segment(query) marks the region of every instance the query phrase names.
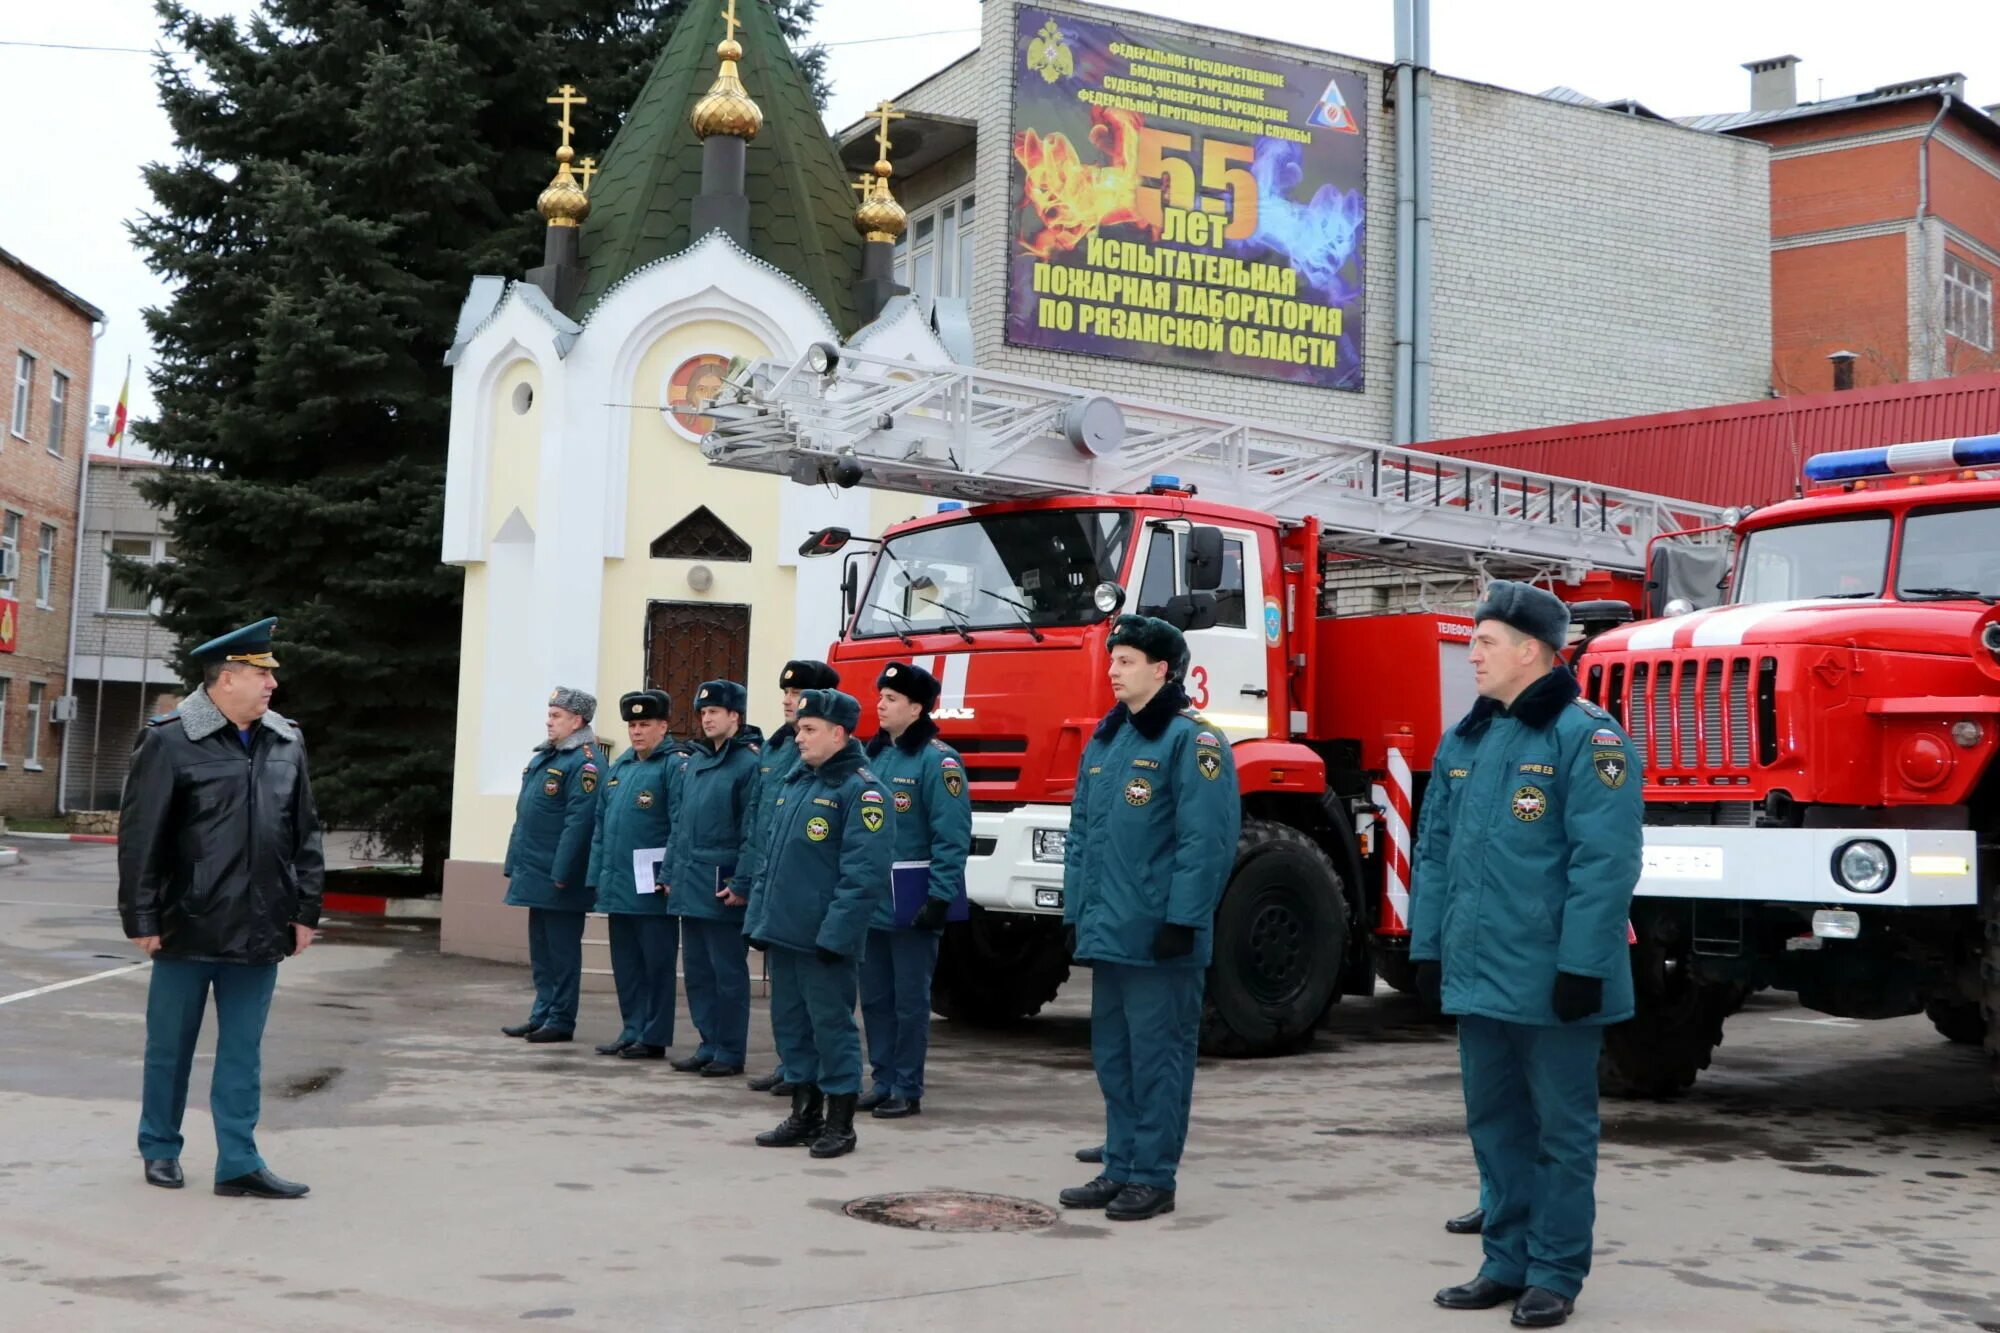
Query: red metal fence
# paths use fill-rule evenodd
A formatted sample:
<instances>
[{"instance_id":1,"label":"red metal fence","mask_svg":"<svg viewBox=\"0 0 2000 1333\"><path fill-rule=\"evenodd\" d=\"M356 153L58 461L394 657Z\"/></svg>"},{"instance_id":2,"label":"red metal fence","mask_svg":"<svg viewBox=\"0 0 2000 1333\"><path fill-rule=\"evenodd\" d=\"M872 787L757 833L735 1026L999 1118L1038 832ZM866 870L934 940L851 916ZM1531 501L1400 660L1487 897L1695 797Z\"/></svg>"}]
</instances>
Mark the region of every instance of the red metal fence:
<instances>
[{"instance_id":1,"label":"red metal fence","mask_svg":"<svg viewBox=\"0 0 2000 1333\"><path fill-rule=\"evenodd\" d=\"M1686 500L1721 505L1763 505L1795 495L1804 459L1828 451L2000 432L2000 372L1840 392L1777 398L1710 408L1430 442L1421 448L1494 465L1538 471Z\"/></svg>"}]
</instances>

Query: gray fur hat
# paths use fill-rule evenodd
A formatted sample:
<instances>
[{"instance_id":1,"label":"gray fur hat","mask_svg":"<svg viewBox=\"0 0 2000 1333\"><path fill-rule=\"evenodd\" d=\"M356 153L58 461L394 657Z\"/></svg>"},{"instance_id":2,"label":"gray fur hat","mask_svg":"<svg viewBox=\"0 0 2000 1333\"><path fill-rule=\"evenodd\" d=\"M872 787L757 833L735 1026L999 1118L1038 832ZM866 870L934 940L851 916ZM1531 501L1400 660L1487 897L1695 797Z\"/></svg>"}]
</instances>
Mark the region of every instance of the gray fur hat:
<instances>
[{"instance_id":1,"label":"gray fur hat","mask_svg":"<svg viewBox=\"0 0 2000 1333\"><path fill-rule=\"evenodd\" d=\"M565 686L558 686L550 692L549 706L563 709L579 716L587 723L593 721L597 703L595 696L589 692Z\"/></svg>"},{"instance_id":2,"label":"gray fur hat","mask_svg":"<svg viewBox=\"0 0 2000 1333\"><path fill-rule=\"evenodd\" d=\"M1566 644L1570 618L1569 607L1548 591L1527 584L1497 579L1489 585L1474 614L1475 623L1491 619L1501 621L1525 635L1540 640L1559 652Z\"/></svg>"}]
</instances>

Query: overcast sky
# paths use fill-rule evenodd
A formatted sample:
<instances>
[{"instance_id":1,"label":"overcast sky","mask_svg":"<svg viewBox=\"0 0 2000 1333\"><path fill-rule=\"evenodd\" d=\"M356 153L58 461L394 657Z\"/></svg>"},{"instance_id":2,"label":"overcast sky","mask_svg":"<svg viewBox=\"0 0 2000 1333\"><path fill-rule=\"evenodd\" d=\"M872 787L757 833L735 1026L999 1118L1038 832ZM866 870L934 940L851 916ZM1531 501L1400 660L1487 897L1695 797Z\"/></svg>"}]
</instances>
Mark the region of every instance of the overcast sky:
<instances>
[{"instance_id":1,"label":"overcast sky","mask_svg":"<svg viewBox=\"0 0 2000 1333\"><path fill-rule=\"evenodd\" d=\"M1742 61L1797 54L1801 98L1833 97L1929 75L1962 71L1973 104L2000 102L2000 4L1979 0L1885 6L1873 0L1687 0L1667 6L1610 4L1602 0L1434 0L1432 64L1443 73L1533 92L1563 83L1603 100L1633 96L1665 116L1748 109L1748 79ZM0 4L0 117L11 152L9 205L0 211L0 245L105 309L109 321L99 345L91 400L114 401L128 355L133 360L133 415L152 408L144 376L150 353L138 313L168 294L130 247L122 223L150 204L139 175L142 164L172 155L171 134L155 99L150 58L129 52L55 49L21 43L66 43L151 50L160 38L151 0L63 0L59 4ZM823 0L814 38L829 45L835 93L827 118L836 128L977 45L979 0ZM1371 59L1393 57L1393 0L1239 0L1225 9L1229 27ZM1147 0L1118 6L1198 22L1216 22L1214 0ZM192 0L201 12L250 12L249 0ZM532 198L544 181L522 181L523 200ZM589 70L575 78L588 91Z\"/></svg>"}]
</instances>

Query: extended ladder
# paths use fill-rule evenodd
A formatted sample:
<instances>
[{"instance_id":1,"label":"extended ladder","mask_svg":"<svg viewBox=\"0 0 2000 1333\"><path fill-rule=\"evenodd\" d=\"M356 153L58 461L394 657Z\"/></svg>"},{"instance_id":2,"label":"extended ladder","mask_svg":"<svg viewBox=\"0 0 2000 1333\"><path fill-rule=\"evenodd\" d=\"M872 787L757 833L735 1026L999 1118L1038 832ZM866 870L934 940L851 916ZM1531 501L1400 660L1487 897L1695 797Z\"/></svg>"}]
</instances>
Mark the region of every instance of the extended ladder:
<instances>
[{"instance_id":1,"label":"extended ladder","mask_svg":"<svg viewBox=\"0 0 2000 1333\"><path fill-rule=\"evenodd\" d=\"M929 367L822 343L791 365L766 360L738 369L708 412L716 423L701 445L710 461L734 468L786 475L805 483L832 481L976 502L1143 490L1155 474L1169 473L1199 488L1200 498L1268 513L1284 521L1318 517L1330 548L1357 555L1492 571L1600 570L1642 573L1654 538L1720 522L1719 508L1258 421L1248 421L959 366Z\"/></svg>"}]
</instances>

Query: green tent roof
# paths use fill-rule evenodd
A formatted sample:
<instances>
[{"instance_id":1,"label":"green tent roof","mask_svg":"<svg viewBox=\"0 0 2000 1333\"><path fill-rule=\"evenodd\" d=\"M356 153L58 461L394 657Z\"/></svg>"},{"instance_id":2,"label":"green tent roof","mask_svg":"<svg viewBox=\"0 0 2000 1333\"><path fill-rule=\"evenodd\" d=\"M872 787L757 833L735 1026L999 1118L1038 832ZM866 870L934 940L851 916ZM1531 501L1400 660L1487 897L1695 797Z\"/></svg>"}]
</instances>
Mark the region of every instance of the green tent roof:
<instances>
[{"instance_id":1,"label":"green tent roof","mask_svg":"<svg viewBox=\"0 0 2000 1333\"><path fill-rule=\"evenodd\" d=\"M766 119L745 155L751 253L796 279L818 300L844 336L857 326L853 289L859 273L861 241L851 222L855 198L833 143L814 104L811 86L794 61L772 12L764 0L738 0L741 80ZM700 190L702 147L688 120L693 106L712 84L720 64L714 50L724 35L723 0L693 0L615 136L590 191L592 208L580 235L585 281L571 313L582 319L618 280L651 262L682 251L691 244L691 204Z\"/></svg>"}]
</instances>

